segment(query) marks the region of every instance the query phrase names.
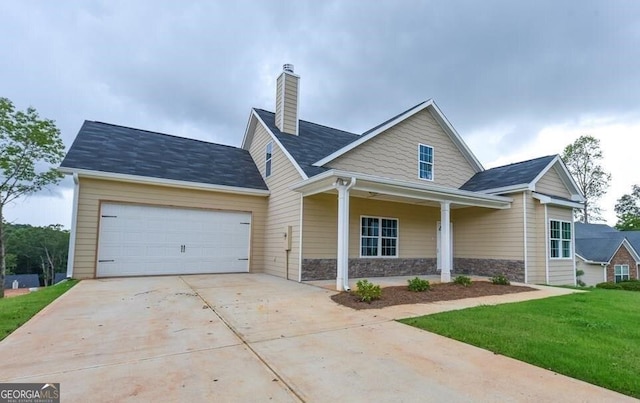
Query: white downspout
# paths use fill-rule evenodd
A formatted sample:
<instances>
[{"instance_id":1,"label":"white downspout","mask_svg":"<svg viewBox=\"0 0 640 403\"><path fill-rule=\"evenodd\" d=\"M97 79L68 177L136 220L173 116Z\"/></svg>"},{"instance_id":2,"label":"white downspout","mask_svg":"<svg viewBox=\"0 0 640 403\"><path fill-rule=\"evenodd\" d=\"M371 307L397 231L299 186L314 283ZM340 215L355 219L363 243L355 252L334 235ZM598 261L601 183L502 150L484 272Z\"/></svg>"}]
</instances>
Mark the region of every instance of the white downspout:
<instances>
[{"instance_id":1,"label":"white downspout","mask_svg":"<svg viewBox=\"0 0 640 403\"><path fill-rule=\"evenodd\" d=\"M527 221L527 192L523 192L523 200L524 222L523 226L524 230L524 283L528 285L528 244ZM575 267L575 262L574 265Z\"/></svg>"},{"instance_id":2,"label":"white downspout","mask_svg":"<svg viewBox=\"0 0 640 403\"><path fill-rule=\"evenodd\" d=\"M548 213L547 204L544 204L545 234L544 238L545 240L545 284L549 286L549 261L550 257L549 252L549 245L550 241L549 234L549 228Z\"/></svg>"},{"instance_id":3,"label":"white downspout","mask_svg":"<svg viewBox=\"0 0 640 403\"><path fill-rule=\"evenodd\" d=\"M67 278L71 278L73 276L73 272L75 252L76 237L77 225L78 201L79 195L79 181L78 174L74 173L73 176L74 186L74 190L72 210L72 218L70 235L69 244L68 256L67 273Z\"/></svg>"},{"instance_id":4,"label":"white downspout","mask_svg":"<svg viewBox=\"0 0 640 403\"><path fill-rule=\"evenodd\" d=\"M349 237L349 191L356 183L356 178L352 177L347 185L345 180L341 179L336 180L335 186L338 191L338 242L337 265L336 290L340 291L350 291L348 280Z\"/></svg>"}]
</instances>

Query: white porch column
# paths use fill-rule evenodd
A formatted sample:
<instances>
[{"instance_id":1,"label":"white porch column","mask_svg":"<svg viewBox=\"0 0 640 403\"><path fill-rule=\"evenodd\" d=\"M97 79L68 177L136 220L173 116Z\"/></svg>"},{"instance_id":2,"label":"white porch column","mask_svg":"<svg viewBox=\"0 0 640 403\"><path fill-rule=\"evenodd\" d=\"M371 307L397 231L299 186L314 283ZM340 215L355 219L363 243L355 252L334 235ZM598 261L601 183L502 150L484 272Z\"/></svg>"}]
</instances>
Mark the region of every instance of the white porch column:
<instances>
[{"instance_id":1,"label":"white porch column","mask_svg":"<svg viewBox=\"0 0 640 403\"><path fill-rule=\"evenodd\" d=\"M337 254L337 267L336 290L341 291L348 290L348 269L349 247L349 191L355 183L355 178L349 183L342 179L338 179L335 184L338 191L338 219Z\"/></svg>"},{"instance_id":2,"label":"white porch column","mask_svg":"<svg viewBox=\"0 0 640 403\"><path fill-rule=\"evenodd\" d=\"M441 221L440 248L440 255L441 263L440 261L441 273L441 282L451 282L451 253L452 247L450 240L450 201L443 201L441 204Z\"/></svg>"}]
</instances>

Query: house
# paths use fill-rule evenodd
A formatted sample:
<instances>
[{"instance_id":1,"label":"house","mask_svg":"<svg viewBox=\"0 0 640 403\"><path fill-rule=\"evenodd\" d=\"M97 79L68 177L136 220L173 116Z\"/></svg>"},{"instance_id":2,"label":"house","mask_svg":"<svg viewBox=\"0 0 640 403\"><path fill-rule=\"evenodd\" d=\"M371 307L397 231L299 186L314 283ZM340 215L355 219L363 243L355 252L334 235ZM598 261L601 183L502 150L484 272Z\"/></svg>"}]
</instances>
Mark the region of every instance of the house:
<instances>
[{"instance_id":1,"label":"house","mask_svg":"<svg viewBox=\"0 0 640 403\"><path fill-rule=\"evenodd\" d=\"M14 282L17 282L17 288L36 288L40 286L40 282L38 274L17 274L15 275L6 275L4 279L4 289L12 289L14 285Z\"/></svg>"},{"instance_id":2,"label":"house","mask_svg":"<svg viewBox=\"0 0 640 403\"><path fill-rule=\"evenodd\" d=\"M54 275L53 284L56 284L66 279L67 278L67 274L65 273L55 273Z\"/></svg>"},{"instance_id":3,"label":"house","mask_svg":"<svg viewBox=\"0 0 640 403\"><path fill-rule=\"evenodd\" d=\"M553 155L485 170L433 100L425 100L360 134L356 134L299 119L300 77L286 64L276 82L275 112L252 108L240 148L210 143L93 121L85 121L59 169L73 176L75 184L68 276L78 278L224 272L263 272L297 281L335 278L337 290L347 287L346 277L441 274L442 281L449 281L452 272L482 275L506 274L510 279L527 283L575 284L573 210L582 207L583 198L559 156Z\"/></svg>"},{"instance_id":4,"label":"house","mask_svg":"<svg viewBox=\"0 0 640 403\"><path fill-rule=\"evenodd\" d=\"M640 263L640 232L632 231L620 231L603 224L593 224L575 223L576 261L576 269L584 272L580 279L588 286L593 286L602 282L618 282L633 279L640 279L638 267Z\"/></svg>"}]
</instances>

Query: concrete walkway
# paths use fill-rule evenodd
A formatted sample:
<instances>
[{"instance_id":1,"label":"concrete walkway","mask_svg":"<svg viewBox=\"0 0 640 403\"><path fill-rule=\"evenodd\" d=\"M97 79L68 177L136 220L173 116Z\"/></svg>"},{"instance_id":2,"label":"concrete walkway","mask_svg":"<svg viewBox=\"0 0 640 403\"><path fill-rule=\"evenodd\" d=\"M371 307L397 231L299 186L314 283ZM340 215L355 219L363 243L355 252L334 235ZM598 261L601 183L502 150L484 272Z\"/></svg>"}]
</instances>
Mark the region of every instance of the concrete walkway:
<instances>
[{"instance_id":1,"label":"concrete walkway","mask_svg":"<svg viewBox=\"0 0 640 403\"><path fill-rule=\"evenodd\" d=\"M266 275L240 274L91 280L82 282L0 343L0 382L61 382L62 401L311 401L315 402L334 401L498 401L635 401L625 396L502 356L398 323L392 319L481 304L545 297L571 291L545 287L540 291L475 300L393 307L378 310L356 311L335 304L328 298L333 292L323 288L293 282Z\"/></svg>"}]
</instances>

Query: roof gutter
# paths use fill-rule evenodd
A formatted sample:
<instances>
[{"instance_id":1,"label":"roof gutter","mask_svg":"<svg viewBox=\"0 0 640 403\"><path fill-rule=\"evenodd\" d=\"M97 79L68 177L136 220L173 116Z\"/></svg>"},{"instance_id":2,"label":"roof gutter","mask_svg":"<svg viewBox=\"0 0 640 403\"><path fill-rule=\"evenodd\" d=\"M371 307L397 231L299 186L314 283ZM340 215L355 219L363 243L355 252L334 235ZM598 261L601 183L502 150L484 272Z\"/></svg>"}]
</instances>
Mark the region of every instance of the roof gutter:
<instances>
[{"instance_id":1,"label":"roof gutter","mask_svg":"<svg viewBox=\"0 0 640 403\"><path fill-rule=\"evenodd\" d=\"M223 185L209 184L169 179L116 173L65 167L59 167L58 170L63 173L77 175L77 177L126 182L159 186L163 186L208 191L214 191L226 193L253 196L270 196L270 190L246 188Z\"/></svg>"}]
</instances>

